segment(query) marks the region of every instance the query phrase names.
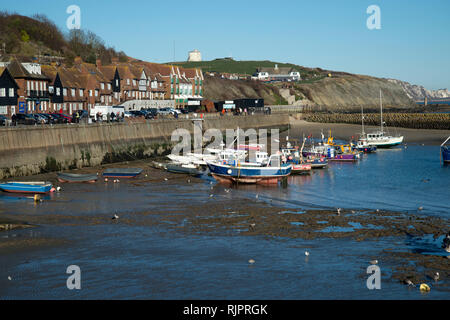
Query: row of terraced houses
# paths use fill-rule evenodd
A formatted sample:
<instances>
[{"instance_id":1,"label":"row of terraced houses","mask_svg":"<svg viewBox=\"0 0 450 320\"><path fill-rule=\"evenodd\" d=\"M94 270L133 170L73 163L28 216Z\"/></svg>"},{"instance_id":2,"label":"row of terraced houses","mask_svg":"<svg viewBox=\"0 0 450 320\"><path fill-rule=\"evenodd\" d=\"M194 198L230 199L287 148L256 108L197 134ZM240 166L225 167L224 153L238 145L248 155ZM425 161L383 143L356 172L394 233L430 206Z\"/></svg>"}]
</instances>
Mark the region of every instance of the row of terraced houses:
<instances>
[{"instance_id":1,"label":"row of terraced houses","mask_svg":"<svg viewBox=\"0 0 450 320\"><path fill-rule=\"evenodd\" d=\"M103 65L99 59L96 64L85 63L79 57L75 58L73 66L69 67L62 65L42 65L33 61L23 61L13 57L5 62L0 62L0 114L11 115L20 112L34 113L39 112L62 112L71 114L77 110L88 110L96 105L127 105L129 109L150 105L146 102L151 102L164 100L178 108L191 104L190 101L202 101L204 77L200 69L186 69L176 66L165 65L134 60L124 63L114 59L110 65Z\"/></svg>"}]
</instances>

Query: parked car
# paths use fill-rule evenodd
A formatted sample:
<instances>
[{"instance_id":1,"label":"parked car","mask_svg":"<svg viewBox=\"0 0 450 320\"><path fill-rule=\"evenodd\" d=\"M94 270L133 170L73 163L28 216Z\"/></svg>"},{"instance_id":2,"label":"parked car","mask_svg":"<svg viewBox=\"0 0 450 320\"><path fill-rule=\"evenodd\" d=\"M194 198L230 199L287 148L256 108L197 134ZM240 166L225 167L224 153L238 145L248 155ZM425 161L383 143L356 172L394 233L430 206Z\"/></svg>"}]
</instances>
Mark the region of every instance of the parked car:
<instances>
[{"instance_id":1,"label":"parked car","mask_svg":"<svg viewBox=\"0 0 450 320\"><path fill-rule=\"evenodd\" d=\"M62 113L51 113L52 116L56 118L57 118L57 123L70 123L72 119L72 118Z\"/></svg>"},{"instance_id":2,"label":"parked car","mask_svg":"<svg viewBox=\"0 0 450 320\"><path fill-rule=\"evenodd\" d=\"M143 113L145 117L145 119L153 119L155 116L155 114L154 114L150 111L147 109L143 109L142 108L141 113Z\"/></svg>"},{"instance_id":3,"label":"parked car","mask_svg":"<svg viewBox=\"0 0 450 320\"><path fill-rule=\"evenodd\" d=\"M173 114L172 110L170 109L172 108L162 108L158 110L158 114L165 115L169 115Z\"/></svg>"},{"instance_id":4,"label":"parked car","mask_svg":"<svg viewBox=\"0 0 450 320\"><path fill-rule=\"evenodd\" d=\"M131 110L130 113L135 117L144 117L147 115L143 112L138 110Z\"/></svg>"},{"instance_id":5,"label":"parked car","mask_svg":"<svg viewBox=\"0 0 450 320\"><path fill-rule=\"evenodd\" d=\"M58 118L50 114L46 113L42 113L41 115L47 118L49 124L52 124L61 123L59 122L58 121L59 118Z\"/></svg>"},{"instance_id":6,"label":"parked car","mask_svg":"<svg viewBox=\"0 0 450 320\"><path fill-rule=\"evenodd\" d=\"M172 113L173 114L177 113L179 115L182 113L179 109L171 108L170 109Z\"/></svg>"},{"instance_id":7,"label":"parked car","mask_svg":"<svg viewBox=\"0 0 450 320\"><path fill-rule=\"evenodd\" d=\"M179 108L181 109L177 109L183 114L188 114L189 112L190 111L186 108Z\"/></svg>"},{"instance_id":8,"label":"parked car","mask_svg":"<svg viewBox=\"0 0 450 320\"><path fill-rule=\"evenodd\" d=\"M48 118L41 114L37 113L32 115L35 119L38 124L47 124L49 123Z\"/></svg>"},{"instance_id":9,"label":"parked car","mask_svg":"<svg viewBox=\"0 0 450 320\"><path fill-rule=\"evenodd\" d=\"M8 120L8 118L6 116L2 115L0 115L0 124L1 126L5 126Z\"/></svg>"},{"instance_id":10,"label":"parked car","mask_svg":"<svg viewBox=\"0 0 450 320\"><path fill-rule=\"evenodd\" d=\"M133 114L129 111L125 111L124 113L124 117L127 118L135 117L134 114Z\"/></svg>"},{"instance_id":11,"label":"parked car","mask_svg":"<svg viewBox=\"0 0 450 320\"><path fill-rule=\"evenodd\" d=\"M19 124L28 125L33 125L37 123L36 119L32 116L34 115L19 113L15 115L14 119L14 123L15 125Z\"/></svg>"}]
</instances>

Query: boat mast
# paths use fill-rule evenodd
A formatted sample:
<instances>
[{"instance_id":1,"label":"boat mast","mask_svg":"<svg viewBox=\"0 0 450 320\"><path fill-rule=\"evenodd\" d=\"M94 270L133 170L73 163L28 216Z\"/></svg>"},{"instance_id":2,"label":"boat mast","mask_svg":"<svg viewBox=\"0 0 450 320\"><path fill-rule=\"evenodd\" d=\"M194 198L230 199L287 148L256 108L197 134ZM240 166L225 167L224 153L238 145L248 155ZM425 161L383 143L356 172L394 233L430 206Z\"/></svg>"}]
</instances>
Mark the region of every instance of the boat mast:
<instances>
[{"instance_id":1,"label":"boat mast","mask_svg":"<svg viewBox=\"0 0 450 320\"><path fill-rule=\"evenodd\" d=\"M380 104L381 120L381 133L383 133L383 120L382 105L382 99L381 88L380 91Z\"/></svg>"},{"instance_id":2,"label":"boat mast","mask_svg":"<svg viewBox=\"0 0 450 320\"><path fill-rule=\"evenodd\" d=\"M365 134L364 127L364 119L363 110L363 106L361 106L361 110L362 122L362 136L366 135Z\"/></svg>"}]
</instances>

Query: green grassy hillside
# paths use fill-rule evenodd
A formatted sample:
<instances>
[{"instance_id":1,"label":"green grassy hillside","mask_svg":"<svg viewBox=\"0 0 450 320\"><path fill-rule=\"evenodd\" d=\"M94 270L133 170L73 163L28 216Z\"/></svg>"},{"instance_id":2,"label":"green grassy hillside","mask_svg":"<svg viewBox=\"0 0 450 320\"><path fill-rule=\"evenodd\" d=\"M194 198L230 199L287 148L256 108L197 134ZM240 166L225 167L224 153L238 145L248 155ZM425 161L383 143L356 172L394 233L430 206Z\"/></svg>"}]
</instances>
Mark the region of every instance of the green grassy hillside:
<instances>
[{"instance_id":1,"label":"green grassy hillside","mask_svg":"<svg viewBox=\"0 0 450 320\"><path fill-rule=\"evenodd\" d=\"M318 68L308 68L289 63L283 63L264 60L266 61L238 61L228 58L216 59L211 61L193 62L177 62L167 63L169 64L182 66L186 68L201 68L203 72L235 73L250 75L254 74L257 69L263 67L275 67L276 63L280 67L291 67L300 71L303 79L309 79L317 77L322 77L329 72Z\"/></svg>"}]
</instances>

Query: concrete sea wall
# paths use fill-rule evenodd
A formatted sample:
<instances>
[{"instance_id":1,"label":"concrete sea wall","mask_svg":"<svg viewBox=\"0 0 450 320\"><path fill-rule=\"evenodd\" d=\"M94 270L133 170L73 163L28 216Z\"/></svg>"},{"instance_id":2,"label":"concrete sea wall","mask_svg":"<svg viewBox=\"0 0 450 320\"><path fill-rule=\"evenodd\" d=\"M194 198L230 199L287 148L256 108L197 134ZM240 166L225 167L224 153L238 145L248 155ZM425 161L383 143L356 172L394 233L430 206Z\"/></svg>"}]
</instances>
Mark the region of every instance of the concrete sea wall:
<instances>
[{"instance_id":1,"label":"concrete sea wall","mask_svg":"<svg viewBox=\"0 0 450 320\"><path fill-rule=\"evenodd\" d=\"M172 146L171 137L173 131L182 128L193 133L193 123L191 119L168 120L151 120L143 122L131 123L76 125L35 126L16 128L6 128L0 129L0 179L64 170L115 162L149 158L170 152ZM253 128L257 129L266 128L286 128L289 123L289 117L286 113L276 115L269 115L206 117L203 122L203 129L216 128L222 130L240 128L244 129Z\"/></svg>"}]
</instances>

